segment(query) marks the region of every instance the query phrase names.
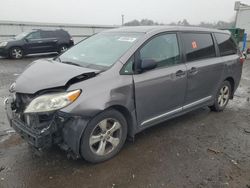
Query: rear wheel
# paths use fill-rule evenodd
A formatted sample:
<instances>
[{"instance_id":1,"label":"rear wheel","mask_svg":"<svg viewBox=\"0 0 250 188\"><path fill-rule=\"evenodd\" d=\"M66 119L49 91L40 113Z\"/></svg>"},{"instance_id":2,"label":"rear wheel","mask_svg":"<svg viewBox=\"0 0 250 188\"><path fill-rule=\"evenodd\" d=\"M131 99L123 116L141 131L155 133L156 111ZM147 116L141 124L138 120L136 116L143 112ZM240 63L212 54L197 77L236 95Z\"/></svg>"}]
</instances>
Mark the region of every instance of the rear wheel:
<instances>
[{"instance_id":1,"label":"rear wheel","mask_svg":"<svg viewBox=\"0 0 250 188\"><path fill-rule=\"evenodd\" d=\"M213 111L223 111L228 103L231 95L231 85L228 81L224 81L221 86L217 92L214 103L214 105L210 107Z\"/></svg>"},{"instance_id":2,"label":"rear wheel","mask_svg":"<svg viewBox=\"0 0 250 188\"><path fill-rule=\"evenodd\" d=\"M10 57L13 59L21 59L22 58L24 54L22 49L19 47L15 47L11 48L11 49L9 53Z\"/></svg>"},{"instance_id":3,"label":"rear wheel","mask_svg":"<svg viewBox=\"0 0 250 188\"><path fill-rule=\"evenodd\" d=\"M68 50L68 49L67 45L61 45L59 48L59 52L60 54L63 53Z\"/></svg>"},{"instance_id":4,"label":"rear wheel","mask_svg":"<svg viewBox=\"0 0 250 188\"><path fill-rule=\"evenodd\" d=\"M81 154L85 160L90 162L95 163L101 162L109 159L117 154L121 149L125 142L127 134L127 124L126 120L123 115L119 112L115 110L108 110L101 113L95 117L90 121L83 134L81 142Z\"/></svg>"}]
</instances>

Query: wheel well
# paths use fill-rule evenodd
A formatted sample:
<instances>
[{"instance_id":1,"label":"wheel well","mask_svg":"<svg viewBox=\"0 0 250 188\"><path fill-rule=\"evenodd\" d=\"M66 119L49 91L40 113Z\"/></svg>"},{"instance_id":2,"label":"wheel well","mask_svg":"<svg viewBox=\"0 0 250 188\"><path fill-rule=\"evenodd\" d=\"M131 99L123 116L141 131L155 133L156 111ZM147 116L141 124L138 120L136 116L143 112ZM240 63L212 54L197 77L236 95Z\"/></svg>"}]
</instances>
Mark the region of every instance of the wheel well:
<instances>
[{"instance_id":1,"label":"wheel well","mask_svg":"<svg viewBox=\"0 0 250 188\"><path fill-rule=\"evenodd\" d=\"M68 47L68 44L66 43L61 43L59 46L59 47L66 46Z\"/></svg>"},{"instance_id":2,"label":"wheel well","mask_svg":"<svg viewBox=\"0 0 250 188\"><path fill-rule=\"evenodd\" d=\"M129 136L133 136L134 132L133 131L133 119L131 114L127 108L123 106L119 105L113 105L115 106L111 106L107 109L113 108L111 109L114 109L118 111L123 115L124 115L125 118L127 122L128 130L128 134Z\"/></svg>"},{"instance_id":3,"label":"wheel well","mask_svg":"<svg viewBox=\"0 0 250 188\"><path fill-rule=\"evenodd\" d=\"M9 54L13 48L20 48L24 53L24 49L20 46L14 46L9 48Z\"/></svg>"},{"instance_id":4,"label":"wheel well","mask_svg":"<svg viewBox=\"0 0 250 188\"><path fill-rule=\"evenodd\" d=\"M224 80L227 81L230 83L231 87L231 97L230 98L232 99L234 94L234 90L235 84L234 79L231 77L229 77Z\"/></svg>"}]
</instances>

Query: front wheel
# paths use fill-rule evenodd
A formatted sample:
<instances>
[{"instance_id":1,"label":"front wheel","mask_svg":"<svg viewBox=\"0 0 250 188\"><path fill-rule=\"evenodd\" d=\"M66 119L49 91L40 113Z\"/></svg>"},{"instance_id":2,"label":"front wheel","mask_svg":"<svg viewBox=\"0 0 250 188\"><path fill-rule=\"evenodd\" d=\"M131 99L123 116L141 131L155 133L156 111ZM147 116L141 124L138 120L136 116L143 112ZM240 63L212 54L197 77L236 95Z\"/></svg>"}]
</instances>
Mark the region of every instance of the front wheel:
<instances>
[{"instance_id":1,"label":"front wheel","mask_svg":"<svg viewBox=\"0 0 250 188\"><path fill-rule=\"evenodd\" d=\"M13 59L21 59L22 58L24 54L22 49L19 47L15 47L11 48L11 49L9 53L10 57Z\"/></svg>"},{"instance_id":2,"label":"front wheel","mask_svg":"<svg viewBox=\"0 0 250 188\"><path fill-rule=\"evenodd\" d=\"M228 81L224 81L221 86L217 92L214 103L214 105L210 107L211 109L211 110L219 112L219 111L223 111L228 103L231 95L232 90L231 89L231 85Z\"/></svg>"},{"instance_id":3,"label":"front wheel","mask_svg":"<svg viewBox=\"0 0 250 188\"><path fill-rule=\"evenodd\" d=\"M81 154L84 159L90 162L95 163L101 162L109 159L116 155L121 149L125 142L127 135L127 122L123 115L119 112L115 110L111 109L103 112L99 114L90 121L85 130L82 137L81 144Z\"/></svg>"}]
</instances>

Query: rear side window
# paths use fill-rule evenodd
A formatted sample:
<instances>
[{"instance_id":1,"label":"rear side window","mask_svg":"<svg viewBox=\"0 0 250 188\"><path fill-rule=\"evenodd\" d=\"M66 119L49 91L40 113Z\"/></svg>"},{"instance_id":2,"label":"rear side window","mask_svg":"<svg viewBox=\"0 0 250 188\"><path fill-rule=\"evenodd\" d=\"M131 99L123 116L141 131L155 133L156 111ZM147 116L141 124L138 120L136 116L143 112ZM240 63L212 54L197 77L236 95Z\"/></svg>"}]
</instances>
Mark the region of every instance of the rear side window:
<instances>
[{"instance_id":1,"label":"rear side window","mask_svg":"<svg viewBox=\"0 0 250 188\"><path fill-rule=\"evenodd\" d=\"M41 37L44 38L54 38L55 36L54 32L52 31L42 31L41 33Z\"/></svg>"},{"instance_id":2,"label":"rear side window","mask_svg":"<svg viewBox=\"0 0 250 188\"><path fill-rule=\"evenodd\" d=\"M218 46L220 51L220 55L223 56L229 55L236 54L238 50L237 51L237 46L233 39L232 39L230 35L226 34L219 33L215 33L215 37L218 44Z\"/></svg>"},{"instance_id":3,"label":"rear side window","mask_svg":"<svg viewBox=\"0 0 250 188\"><path fill-rule=\"evenodd\" d=\"M182 38L184 45L184 46L186 53L186 57L187 61L193 61L207 58L214 57L216 56L213 39L212 38L211 34L207 33L184 33L182 34Z\"/></svg>"}]
</instances>

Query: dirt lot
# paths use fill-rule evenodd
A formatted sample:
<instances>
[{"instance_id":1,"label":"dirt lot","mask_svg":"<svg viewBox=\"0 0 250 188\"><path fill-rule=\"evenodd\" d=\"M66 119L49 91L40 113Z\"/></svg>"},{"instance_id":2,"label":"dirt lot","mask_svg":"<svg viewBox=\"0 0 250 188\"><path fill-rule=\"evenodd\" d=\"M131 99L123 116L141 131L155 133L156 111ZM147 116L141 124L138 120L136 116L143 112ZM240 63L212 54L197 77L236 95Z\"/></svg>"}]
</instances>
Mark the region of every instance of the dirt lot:
<instances>
[{"instance_id":1,"label":"dirt lot","mask_svg":"<svg viewBox=\"0 0 250 188\"><path fill-rule=\"evenodd\" d=\"M207 108L203 108L187 114L181 117L171 120L149 129L137 135L134 143L128 141L123 150L113 159L97 165L89 164L82 160L70 160L66 158L66 154L56 147L39 155L35 155L31 149L19 136L14 133L5 133L9 128L4 113L2 102L4 97L7 93L8 86L23 69L27 65L36 58L28 58L20 61L16 61L0 59L0 178L0 187L59 187L123 187L166 187L175 188L185 187L189 188L202 187L206 187L221 188L226 187L239 188L250 187L250 104L249 100L250 94L250 60L245 62L241 84L236 93L234 100L230 101L229 105L224 112L218 113L212 112Z\"/></svg>"}]
</instances>

